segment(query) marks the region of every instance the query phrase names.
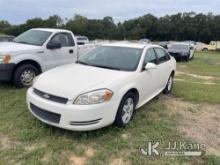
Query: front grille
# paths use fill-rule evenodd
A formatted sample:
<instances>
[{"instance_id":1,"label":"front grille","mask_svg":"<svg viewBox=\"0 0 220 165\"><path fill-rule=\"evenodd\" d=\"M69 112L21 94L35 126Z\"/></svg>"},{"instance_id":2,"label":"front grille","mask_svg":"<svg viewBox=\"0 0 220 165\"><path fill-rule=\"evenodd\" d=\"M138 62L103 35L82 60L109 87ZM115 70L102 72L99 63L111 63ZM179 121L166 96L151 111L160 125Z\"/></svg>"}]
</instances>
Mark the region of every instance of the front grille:
<instances>
[{"instance_id":1,"label":"front grille","mask_svg":"<svg viewBox=\"0 0 220 165\"><path fill-rule=\"evenodd\" d=\"M31 103L30 102L30 107L32 112L37 116L43 119L43 120L58 124L59 124L61 116L60 114L55 113L47 111L36 106Z\"/></svg>"},{"instance_id":2,"label":"front grille","mask_svg":"<svg viewBox=\"0 0 220 165\"><path fill-rule=\"evenodd\" d=\"M80 126L91 125L99 123L101 119L96 119L98 120L85 121L81 122L83 121L78 122L80 121L72 121L71 120L70 125L76 126Z\"/></svg>"},{"instance_id":3,"label":"front grille","mask_svg":"<svg viewBox=\"0 0 220 165\"><path fill-rule=\"evenodd\" d=\"M66 104L68 100L69 99L61 97L48 94L36 89L34 89L34 93L39 96L45 99L55 102L63 104Z\"/></svg>"}]
</instances>

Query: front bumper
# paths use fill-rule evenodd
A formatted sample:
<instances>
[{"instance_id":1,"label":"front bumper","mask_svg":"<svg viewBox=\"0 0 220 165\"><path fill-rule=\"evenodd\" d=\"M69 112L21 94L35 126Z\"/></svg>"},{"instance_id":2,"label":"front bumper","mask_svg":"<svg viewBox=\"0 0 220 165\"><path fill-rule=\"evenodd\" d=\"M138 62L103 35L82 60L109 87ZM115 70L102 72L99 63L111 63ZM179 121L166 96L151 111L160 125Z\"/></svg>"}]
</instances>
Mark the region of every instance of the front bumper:
<instances>
[{"instance_id":1,"label":"front bumper","mask_svg":"<svg viewBox=\"0 0 220 165\"><path fill-rule=\"evenodd\" d=\"M27 92L27 102L29 111L37 118L43 122L57 127L69 130L80 131L86 131L93 130L104 127L113 123L114 122L119 103L118 101L110 101L105 103L92 105L74 105L71 100L66 103L68 104L63 104L54 102L43 98L37 95L33 92L33 88L30 88Z\"/></svg>"},{"instance_id":2,"label":"front bumper","mask_svg":"<svg viewBox=\"0 0 220 165\"><path fill-rule=\"evenodd\" d=\"M7 64L0 64L0 80L3 81L10 81L12 77L14 66L15 68L15 64L11 63Z\"/></svg>"}]
</instances>

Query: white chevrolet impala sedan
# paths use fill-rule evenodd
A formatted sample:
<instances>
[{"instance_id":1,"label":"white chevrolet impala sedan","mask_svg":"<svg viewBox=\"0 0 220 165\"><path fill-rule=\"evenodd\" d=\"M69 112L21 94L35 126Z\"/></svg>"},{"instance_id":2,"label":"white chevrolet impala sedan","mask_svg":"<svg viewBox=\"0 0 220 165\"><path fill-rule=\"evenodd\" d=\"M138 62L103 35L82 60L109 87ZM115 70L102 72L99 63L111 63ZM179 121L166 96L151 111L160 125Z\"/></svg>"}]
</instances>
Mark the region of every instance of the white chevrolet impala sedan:
<instances>
[{"instance_id":1,"label":"white chevrolet impala sedan","mask_svg":"<svg viewBox=\"0 0 220 165\"><path fill-rule=\"evenodd\" d=\"M154 45L119 43L117 44L109 44L101 46L88 53L79 59L76 63L63 66L56 68L44 73L35 79L33 86L27 91L27 102L30 112L38 119L45 123L58 127L70 130L83 131L98 129L114 123L118 127L124 127L130 122L134 115L136 110L162 92L167 93L171 92L176 65L175 59L168 54L162 47Z\"/></svg>"}]
</instances>

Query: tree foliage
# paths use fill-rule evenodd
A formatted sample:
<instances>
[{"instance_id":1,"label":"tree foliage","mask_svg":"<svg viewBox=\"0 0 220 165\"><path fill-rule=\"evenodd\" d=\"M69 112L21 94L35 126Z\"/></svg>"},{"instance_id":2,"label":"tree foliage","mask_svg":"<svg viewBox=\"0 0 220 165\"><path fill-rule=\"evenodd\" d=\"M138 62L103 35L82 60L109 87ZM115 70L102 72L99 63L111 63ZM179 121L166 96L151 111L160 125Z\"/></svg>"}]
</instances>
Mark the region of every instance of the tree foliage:
<instances>
[{"instance_id":1,"label":"tree foliage","mask_svg":"<svg viewBox=\"0 0 220 165\"><path fill-rule=\"evenodd\" d=\"M197 14L193 12L187 13L180 13L173 15L168 15L158 18L151 14L147 14L141 17L134 19L128 20L123 22L115 23L112 17L107 16L102 19L89 19L83 16L79 15L75 15L70 19L64 21L57 15L51 16L47 19L36 18L27 20L26 23L19 25L11 25L5 20L0 21L0 33L4 33L12 35L17 35L29 29L34 28L40 27L47 28L64 28L70 30L75 34L80 35L85 35L92 39L115 39L119 40L126 39L133 39L148 38L152 40L192 40L197 41L208 42L212 40L220 40L220 15L213 15L211 12L206 15L201 13Z\"/></svg>"}]
</instances>

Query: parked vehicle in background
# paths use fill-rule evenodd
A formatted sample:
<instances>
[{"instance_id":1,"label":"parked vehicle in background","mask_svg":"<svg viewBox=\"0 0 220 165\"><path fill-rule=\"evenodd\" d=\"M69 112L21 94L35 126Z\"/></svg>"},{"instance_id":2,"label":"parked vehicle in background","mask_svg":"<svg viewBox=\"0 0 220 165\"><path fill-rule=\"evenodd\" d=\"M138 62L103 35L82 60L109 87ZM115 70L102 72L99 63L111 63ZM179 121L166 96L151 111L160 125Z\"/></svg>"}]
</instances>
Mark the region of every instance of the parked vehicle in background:
<instances>
[{"instance_id":1,"label":"parked vehicle in background","mask_svg":"<svg viewBox=\"0 0 220 165\"><path fill-rule=\"evenodd\" d=\"M183 43L186 43L191 45L192 46L196 46L196 42L195 41L187 40L188 41L183 41Z\"/></svg>"},{"instance_id":2,"label":"parked vehicle in background","mask_svg":"<svg viewBox=\"0 0 220 165\"><path fill-rule=\"evenodd\" d=\"M146 44L152 42L148 39L144 38L145 39L141 39L140 38L139 43Z\"/></svg>"},{"instance_id":3,"label":"parked vehicle in background","mask_svg":"<svg viewBox=\"0 0 220 165\"><path fill-rule=\"evenodd\" d=\"M88 44L82 45L78 45L78 58L79 58L84 55L88 53L88 52L101 45L103 44L101 43L90 43Z\"/></svg>"},{"instance_id":4,"label":"parked vehicle in background","mask_svg":"<svg viewBox=\"0 0 220 165\"><path fill-rule=\"evenodd\" d=\"M192 46L192 45L184 43L171 43L173 44L169 44L168 51L176 60L185 60L187 61L193 58L194 57L195 47Z\"/></svg>"},{"instance_id":5,"label":"parked vehicle in background","mask_svg":"<svg viewBox=\"0 0 220 165\"><path fill-rule=\"evenodd\" d=\"M168 49L168 45L171 43L168 41L161 41L163 42L159 42L158 45L162 46L163 48Z\"/></svg>"},{"instance_id":6,"label":"parked vehicle in background","mask_svg":"<svg viewBox=\"0 0 220 165\"><path fill-rule=\"evenodd\" d=\"M23 33L14 39L13 42L4 42L0 43L0 80L7 81L12 80L14 84L18 87L30 86L37 75L43 72L56 67L59 66L70 63L74 63L80 55L77 48L83 49L83 46L77 46L76 39L71 31L59 29L51 29L40 28L36 29L32 29Z\"/></svg>"},{"instance_id":7,"label":"parked vehicle in background","mask_svg":"<svg viewBox=\"0 0 220 165\"><path fill-rule=\"evenodd\" d=\"M196 45L196 50L199 51L207 52L208 50L208 45L204 43L200 42L197 42Z\"/></svg>"},{"instance_id":8,"label":"parked vehicle in background","mask_svg":"<svg viewBox=\"0 0 220 165\"><path fill-rule=\"evenodd\" d=\"M10 35L8 35L0 34L0 42L8 42L12 41L15 37Z\"/></svg>"},{"instance_id":9,"label":"parked vehicle in background","mask_svg":"<svg viewBox=\"0 0 220 165\"><path fill-rule=\"evenodd\" d=\"M74 64L65 65L49 71L40 75L27 93L27 102L30 112L37 118L43 122L54 126L70 130L84 131L98 129L114 123L118 127L124 127L128 124L135 114L135 110L139 108L159 94L163 91L165 94L171 92L176 66L176 60L168 54L162 47L154 45L119 43L114 44L109 44L98 47L81 58Z\"/></svg>"},{"instance_id":10,"label":"parked vehicle in background","mask_svg":"<svg viewBox=\"0 0 220 165\"><path fill-rule=\"evenodd\" d=\"M220 41L211 41L209 45L208 46L208 50L213 51L219 51L220 49Z\"/></svg>"},{"instance_id":11,"label":"parked vehicle in background","mask_svg":"<svg viewBox=\"0 0 220 165\"><path fill-rule=\"evenodd\" d=\"M78 45L82 45L89 44L89 40L88 37L84 36L76 36L77 43Z\"/></svg>"}]
</instances>

